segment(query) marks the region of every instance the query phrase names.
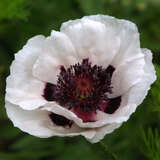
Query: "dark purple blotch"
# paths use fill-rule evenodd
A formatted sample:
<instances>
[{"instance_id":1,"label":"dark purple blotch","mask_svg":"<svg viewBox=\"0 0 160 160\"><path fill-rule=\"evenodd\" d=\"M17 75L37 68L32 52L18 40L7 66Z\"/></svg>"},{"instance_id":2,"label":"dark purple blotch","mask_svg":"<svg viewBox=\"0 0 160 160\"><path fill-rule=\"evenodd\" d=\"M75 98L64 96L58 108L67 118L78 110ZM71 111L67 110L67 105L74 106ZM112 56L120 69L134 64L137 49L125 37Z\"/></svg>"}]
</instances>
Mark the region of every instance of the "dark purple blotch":
<instances>
[{"instance_id":1,"label":"dark purple blotch","mask_svg":"<svg viewBox=\"0 0 160 160\"><path fill-rule=\"evenodd\" d=\"M44 91L43 96L47 101L54 101L55 100L54 95L56 87L56 85L50 83L46 83Z\"/></svg>"},{"instance_id":2,"label":"dark purple blotch","mask_svg":"<svg viewBox=\"0 0 160 160\"><path fill-rule=\"evenodd\" d=\"M68 119L63 116L53 113L50 113L49 116L53 123L57 125L57 126L61 126L66 127L67 126L71 127L73 123L74 122Z\"/></svg>"},{"instance_id":3,"label":"dark purple blotch","mask_svg":"<svg viewBox=\"0 0 160 160\"><path fill-rule=\"evenodd\" d=\"M121 96L114 98L109 100L109 102L105 110L105 113L112 114L119 108L121 101Z\"/></svg>"}]
</instances>

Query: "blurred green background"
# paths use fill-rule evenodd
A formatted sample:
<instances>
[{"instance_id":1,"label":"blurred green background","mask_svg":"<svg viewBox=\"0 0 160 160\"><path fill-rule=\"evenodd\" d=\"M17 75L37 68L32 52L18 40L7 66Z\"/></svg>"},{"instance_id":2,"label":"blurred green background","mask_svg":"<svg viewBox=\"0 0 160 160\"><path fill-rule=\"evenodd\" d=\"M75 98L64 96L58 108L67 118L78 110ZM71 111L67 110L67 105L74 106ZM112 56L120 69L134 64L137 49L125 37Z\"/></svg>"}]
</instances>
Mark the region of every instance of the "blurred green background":
<instances>
[{"instance_id":1,"label":"blurred green background","mask_svg":"<svg viewBox=\"0 0 160 160\"><path fill-rule=\"evenodd\" d=\"M0 0L0 160L81 160L111 160L113 159L110 153L115 154L118 160L160 160L160 77L160 5L160 0L34 0ZM9 67L14 57L14 55L26 42L30 37L40 34L49 35L52 29L59 30L61 23L68 20L79 18L85 15L98 14L106 14L120 18L130 20L137 24L140 32L141 42L141 46L151 49L153 52L153 61L156 68L158 79L153 85L147 97L144 101L138 108L135 114L131 116L130 120L125 123L121 127L111 134L105 136L103 143L107 146L106 149L108 153L104 152L103 147L99 144L89 144L83 137L65 138L54 137L46 139L42 139L31 136L22 132L18 129L13 127L12 123L7 118L4 107L5 81L6 76L9 74Z\"/></svg>"}]
</instances>

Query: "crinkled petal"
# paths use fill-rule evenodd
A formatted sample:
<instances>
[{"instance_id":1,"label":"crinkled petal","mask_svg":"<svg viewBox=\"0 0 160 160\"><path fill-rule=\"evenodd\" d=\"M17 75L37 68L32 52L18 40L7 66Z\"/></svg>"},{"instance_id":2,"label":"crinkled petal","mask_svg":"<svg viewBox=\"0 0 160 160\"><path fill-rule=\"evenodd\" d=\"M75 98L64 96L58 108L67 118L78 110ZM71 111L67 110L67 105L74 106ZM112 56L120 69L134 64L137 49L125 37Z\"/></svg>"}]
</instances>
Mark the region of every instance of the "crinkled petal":
<instances>
[{"instance_id":1,"label":"crinkled petal","mask_svg":"<svg viewBox=\"0 0 160 160\"><path fill-rule=\"evenodd\" d=\"M109 16L101 15L97 15L93 16L87 16L81 19L65 22L61 28L61 32L52 31L51 36L47 38L41 36L37 36L29 40L22 50L15 55L15 59L12 64L11 69L11 75L7 78L6 97L6 108L8 116L12 120L14 125L24 131L32 135L40 137L61 136L70 136L81 135L93 143L97 142L103 138L105 134L111 133L115 129L119 127L123 122L128 120L130 116L142 102L147 94L151 84L156 80L155 70L152 61L152 54L150 50L140 48L139 35L136 25L131 22L124 20L120 20ZM73 64L79 63L85 58L89 58L92 64L96 64L105 68L110 65L115 68L111 80L112 94L108 94L109 98L121 97L121 102L119 108L114 113L110 114L97 110L94 114L94 118L95 122L88 122L90 119L86 118L87 122L83 122L85 118L76 112L79 110L68 109L53 102L47 101L42 97L46 82L56 84L61 64L66 68ZM50 113L54 113L73 121L72 127L57 126L50 117ZM88 116L92 116L92 114L85 114Z\"/></svg>"},{"instance_id":2,"label":"crinkled petal","mask_svg":"<svg viewBox=\"0 0 160 160\"><path fill-rule=\"evenodd\" d=\"M54 132L50 129L47 127L50 122L47 111L35 110L30 110L32 111L27 110L23 110L23 109L15 105L8 102L6 102L6 109L8 116L11 120L13 122L14 126L19 128L23 131L35 136L42 137L49 137L54 135Z\"/></svg>"},{"instance_id":3,"label":"crinkled petal","mask_svg":"<svg viewBox=\"0 0 160 160\"><path fill-rule=\"evenodd\" d=\"M52 31L51 36L47 38L46 39L41 54L37 60L33 67L33 75L39 79L44 81L46 82L55 83L56 85L57 79L57 75L59 74L60 70L60 66L63 65L66 67L69 67L69 65L77 63L78 61L75 50L71 42L68 37L64 34L60 32Z\"/></svg>"},{"instance_id":4,"label":"crinkled petal","mask_svg":"<svg viewBox=\"0 0 160 160\"><path fill-rule=\"evenodd\" d=\"M138 30L135 24L129 21L125 20L117 19L113 17L105 15L95 15L91 16L87 16L82 19L87 19L91 20L104 24L109 32L114 32L114 36L118 38L119 40L119 46L118 50L115 55L114 58L110 64L116 67L128 61L130 61L139 58L143 56L140 51L141 50L140 48L139 35ZM106 57L110 56L110 55L112 52L107 55L106 53ZM107 38L105 42L108 43L108 42ZM116 48L116 44L114 43L113 44ZM111 40L114 37L110 37Z\"/></svg>"},{"instance_id":5,"label":"crinkled petal","mask_svg":"<svg viewBox=\"0 0 160 160\"><path fill-rule=\"evenodd\" d=\"M146 49L142 49L142 52L144 55L145 64L143 69L144 69L143 77L142 77L140 81L133 86L123 95L122 96L122 100L121 104L119 108L114 114L110 115L111 114L106 114L103 112L99 111L98 116L99 118L97 119L102 119L98 122L105 123L120 123L124 121L127 121L132 113L135 112L136 109L138 105L142 103L148 92L152 83L156 80L156 76L154 67L152 63L152 54L150 50Z\"/></svg>"},{"instance_id":6,"label":"crinkled petal","mask_svg":"<svg viewBox=\"0 0 160 160\"><path fill-rule=\"evenodd\" d=\"M103 139L105 135L110 133L113 132L113 131L121 126L121 124L115 123L111 124L109 124L102 127L96 129L96 135L91 139L87 139L92 143L96 143Z\"/></svg>"},{"instance_id":7,"label":"crinkled petal","mask_svg":"<svg viewBox=\"0 0 160 160\"><path fill-rule=\"evenodd\" d=\"M108 28L103 23L96 21L91 20L88 18L83 18L76 20L70 21L63 23L60 30L68 36L72 42L80 59L89 58L93 64L102 65L106 67L110 64L118 50L120 45L119 37L116 36L116 34L115 30Z\"/></svg>"},{"instance_id":8,"label":"crinkled petal","mask_svg":"<svg viewBox=\"0 0 160 160\"><path fill-rule=\"evenodd\" d=\"M75 124L73 124L71 128L66 128L58 126L53 123L49 117L49 111L41 110L38 109L34 110L24 110L21 108L15 105L8 102L6 102L6 109L8 116L11 120L13 122L14 126L20 128L21 130L30 134L41 138L45 138L53 136L72 136L81 135L85 137L86 138L90 139L95 136L95 130L88 129L84 129L80 128Z\"/></svg>"},{"instance_id":9,"label":"crinkled petal","mask_svg":"<svg viewBox=\"0 0 160 160\"><path fill-rule=\"evenodd\" d=\"M68 110L64 108L63 108L55 103L53 102L52 102L45 107L41 108L42 110L46 110L50 112L51 112L64 116L69 119L74 121L77 125L79 125L83 128L84 126L88 132L88 136L84 135L86 139L93 143L96 143L102 139L105 135L110 133L114 131L116 128L120 127L121 124L116 123L110 124L105 125L105 126L100 127L96 128L98 127L91 125L95 123L89 123L87 124L82 122L82 120L78 118L75 114Z\"/></svg>"},{"instance_id":10,"label":"crinkled petal","mask_svg":"<svg viewBox=\"0 0 160 160\"><path fill-rule=\"evenodd\" d=\"M143 54L144 55L146 64L144 68L146 74L145 75L145 80L149 83L147 84L151 84L157 79L156 76L156 72L154 66L152 62L152 53L149 49L143 48L141 49Z\"/></svg>"},{"instance_id":11,"label":"crinkled petal","mask_svg":"<svg viewBox=\"0 0 160 160\"><path fill-rule=\"evenodd\" d=\"M97 122L86 122L84 123L82 119L79 118L76 114L69 110L61 106L54 102L51 102L45 105L45 106L40 109L45 110L58 114L67 118L74 121L79 127L86 128L92 128L96 127L95 123ZM97 127L99 127L98 125Z\"/></svg>"},{"instance_id":12,"label":"crinkled petal","mask_svg":"<svg viewBox=\"0 0 160 160\"><path fill-rule=\"evenodd\" d=\"M54 102L50 102L48 103L43 107L41 107L41 110L44 110L55 113L56 114L66 117L66 118L71 120L75 122L74 123L78 126L82 128L96 128L101 127L107 124L108 124L107 119L104 118L106 118L106 114L103 112L97 111L98 114L96 116L96 120L98 121L94 122L83 122L83 120L76 115L76 114L69 110L63 107L62 107L56 103Z\"/></svg>"},{"instance_id":13,"label":"crinkled petal","mask_svg":"<svg viewBox=\"0 0 160 160\"><path fill-rule=\"evenodd\" d=\"M35 78L32 74L32 70L33 64L34 64L42 49L42 47L44 43L45 37L43 36L36 36L32 38L31 38L23 48L23 49L18 52L15 56L15 60L13 62L11 66L10 72L10 76L7 78L6 95L6 100L14 104L16 104L23 108L28 110L37 108L38 107L45 104L46 102L41 95L43 92L44 87L44 83Z\"/></svg>"},{"instance_id":14,"label":"crinkled petal","mask_svg":"<svg viewBox=\"0 0 160 160\"><path fill-rule=\"evenodd\" d=\"M124 94L133 86L137 83L143 80L144 75L146 74L144 68L144 67L146 64L144 57L143 55L143 57L135 59L136 60L129 61L118 66L114 72L112 77L111 84L113 88L112 89L112 94L109 95L110 98L116 97L120 96Z\"/></svg>"},{"instance_id":15,"label":"crinkled petal","mask_svg":"<svg viewBox=\"0 0 160 160\"><path fill-rule=\"evenodd\" d=\"M77 125L82 124L83 124L82 119L78 118L76 114L66 108L63 107L54 102L50 102L48 103L43 107L41 107L41 110L46 110L50 112L52 112L59 115L66 117L66 118L74 121Z\"/></svg>"},{"instance_id":16,"label":"crinkled petal","mask_svg":"<svg viewBox=\"0 0 160 160\"><path fill-rule=\"evenodd\" d=\"M115 72L113 74L112 81L113 93L110 97L116 97L121 95L125 93L131 87L139 81L139 79L143 77L144 57L143 53L141 52L139 40L139 34L136 25L130 21L117 19L113 17L109 16L101 15L95 15L93 16L87 16L79 20L69 21L63 24L61 28L61 31L67 34L75 46L80 50L79 55L84 57L87 56L92 57L92 52L96 56L97 64L103 64L99 57L103 57L102 58L107 65L108 63L116 68ZM104 54L105 58L99 53L103 53L102 52L91 50L91 46L97 48L94 50L100 49L104 50ZM108 51L107 44L109 44L109 46L112 51ZM113 42L115 36L118 41ZM86 49L89 54L85 53ZM86 36L85 40L81 40ZM114 49L114 55L112 52ZM111 46L110 41L112 44ZM99 55L95 54L98 53Z\"/></svg>"},{"instance_id":17,"label":"crinkled petal","mask_svg":"<svg viewBox=\"0 0 160 160\"><path fill-rule=\"evenodd\" d=\"M70 111L67 111L73 116L70 116L70 119L74 120L75 123L81 127L88 128L100 127L106 125L106 124L117 123L121 123L128 120L128 119L133 112L135 112L136 109L139 104L141 104L147 94L147 93L150 88L150 86L156 79L155 71L152 62L152 55L150 51L146 49L142 49L142 53L144 54L144 62L142 61L144 63L142 75L138 82L136 83L131 87L130 87L128 91L122 95L121 94L122 98L120 106L113 114L107 114L103 112L99 111L97 111L97 116L96 114L97 121L95 122L89 122L83 123L81 119L78 118L75 114ZM59 110L63 110L63 112L59 113L62 115L66 113L67 115L66 109L65 108L61 109L63 107L59 107ZM138 63L142 62L140 61L141 62L136 62Z\"/></svg>"}]
</instances>

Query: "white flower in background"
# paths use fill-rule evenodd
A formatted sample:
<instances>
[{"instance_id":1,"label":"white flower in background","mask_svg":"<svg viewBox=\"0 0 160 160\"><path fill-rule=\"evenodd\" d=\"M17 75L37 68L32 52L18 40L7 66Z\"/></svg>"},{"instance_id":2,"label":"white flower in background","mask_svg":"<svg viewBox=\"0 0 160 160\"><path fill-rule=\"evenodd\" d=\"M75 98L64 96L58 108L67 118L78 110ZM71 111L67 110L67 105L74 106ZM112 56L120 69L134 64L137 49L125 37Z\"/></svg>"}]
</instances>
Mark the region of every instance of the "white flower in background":
<instances>
[{"instance_id":1,"label":"white flower in background","mask_svg":"<svg viewBox=\"0 0 160 160\"><path fill-rule=\"evenodd\" d=\"M139 34L136 25L131 22L124 20L120 20L109 16L101 15L95 15L93 16L87 16L77 20L70 21L63 23L60 32L53 31L49 37L45 37L41 35L31 38L23 48L16 55L11 67L10 75L7 79L6 96L6 108L8 116L12 120L14 125L24 131L32 135L40 137L61 136L71 136L82 135L91 142L95 143L102 139L104 135L110 133L115 129L119 127L123 122L128 120L130 116L142 102L147 94L151 84L156 80L155 71L152 62L152 53L147 49L140 49Z\"/></svg>"}]
</instances>

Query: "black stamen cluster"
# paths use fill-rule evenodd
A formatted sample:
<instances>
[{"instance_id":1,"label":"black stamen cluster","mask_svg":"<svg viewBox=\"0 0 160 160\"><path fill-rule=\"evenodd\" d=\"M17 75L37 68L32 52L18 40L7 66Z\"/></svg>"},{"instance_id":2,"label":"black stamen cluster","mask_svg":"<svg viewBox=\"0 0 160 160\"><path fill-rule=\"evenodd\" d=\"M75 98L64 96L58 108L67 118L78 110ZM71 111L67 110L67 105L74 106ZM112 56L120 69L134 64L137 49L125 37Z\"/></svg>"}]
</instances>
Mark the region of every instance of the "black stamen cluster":
<instances>
[{"instance_id":1,"label":"black stamen cluster","mask_svg":"<svg viewBox=\"0 0 160 160\"><path fill-rule=\"evenodd\" d=\"M66 70L64 66L61 66L60 71L60 75L59 73L58 78L57 85L47 83L44 92L44 96L46 100L51 101L55 101L59 103L61 105L70 109L74 107L79 107L85 112L95 111L99 108L99 104L103 99L103 101L107 101L108 100L106 92L111 93L112 88L111 87L111 78L114 71L114 67L110 66L109 65L106 69L101 66L95 65L92 66L88 59L83 59L82 64L78 63L74 65L72 65L68 68ZM81 89L77 89L77 81L83 79L84 79L90 83L89 89L88 89L84 93L83 89L81 92Z\"/></svg>"}]
</instances>

